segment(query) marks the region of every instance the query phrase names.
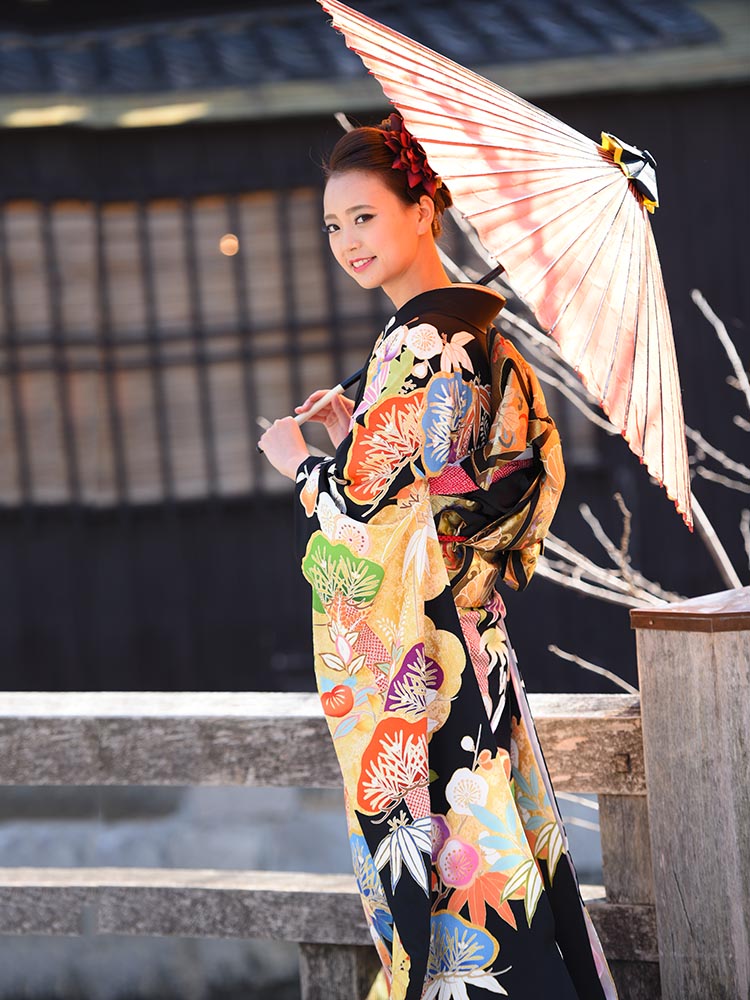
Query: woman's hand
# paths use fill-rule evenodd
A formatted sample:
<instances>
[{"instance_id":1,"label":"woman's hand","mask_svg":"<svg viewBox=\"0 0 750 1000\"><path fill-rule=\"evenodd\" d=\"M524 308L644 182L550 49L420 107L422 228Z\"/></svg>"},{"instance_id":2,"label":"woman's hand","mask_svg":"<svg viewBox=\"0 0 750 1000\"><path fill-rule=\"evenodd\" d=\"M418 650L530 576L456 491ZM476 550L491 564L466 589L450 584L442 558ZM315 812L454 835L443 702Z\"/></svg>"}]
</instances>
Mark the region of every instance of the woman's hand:
<instances>
[{"instance_id":1,"label":"woman's hand","mask_svg":"<svg viewBox=\"0 0 750 1000\"><path fill-rule=\"evenodd\" d=\"M310 454L299 427L291 415L277 420L266 430L257 443L272 465L283 475L292 480L295 479L297 468Z\"/></svg>"},{"instance_id":2,"label":"woman's hand","mask_svg":"<svg viewBox=\"0 0 750 1000\"><path fill-rule=\"evenodd\" d=\"M353 401L342 395L338 394L325 406L308 419L312 421L322 422L325 426L333 446L337 448L347 435L349 431L351 416L354 406ZM319 400L326 394L327 390L316 390L300 405L294 408L297 414L304 414Z\"/></svg>"}]
</instances>

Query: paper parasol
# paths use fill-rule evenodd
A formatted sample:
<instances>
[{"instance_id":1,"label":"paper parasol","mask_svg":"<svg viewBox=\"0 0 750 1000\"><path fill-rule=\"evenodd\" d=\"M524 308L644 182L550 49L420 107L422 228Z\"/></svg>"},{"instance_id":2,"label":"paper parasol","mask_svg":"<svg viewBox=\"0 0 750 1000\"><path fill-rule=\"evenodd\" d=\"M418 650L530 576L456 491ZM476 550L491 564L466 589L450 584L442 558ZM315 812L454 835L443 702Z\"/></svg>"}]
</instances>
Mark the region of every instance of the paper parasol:
<instances>
[{"instance_id":1,"label":"paper parasol","mask_svg":"<svg viewBox=\"0 0 750 1000\"><path fill-rule=\"evenodd\" d=\"M472 224L489 254L504 266L511 286L532 308L541 327L547 331L630 447L663 486L692 531L691 496L680 385L667 300L648 216L657 203L653 158L604 133L601 145L494 83L335 0L318 0L404 119L409 130L424 147L431 165L450 189L456 206Z\"/></svg>"}]
</instances>

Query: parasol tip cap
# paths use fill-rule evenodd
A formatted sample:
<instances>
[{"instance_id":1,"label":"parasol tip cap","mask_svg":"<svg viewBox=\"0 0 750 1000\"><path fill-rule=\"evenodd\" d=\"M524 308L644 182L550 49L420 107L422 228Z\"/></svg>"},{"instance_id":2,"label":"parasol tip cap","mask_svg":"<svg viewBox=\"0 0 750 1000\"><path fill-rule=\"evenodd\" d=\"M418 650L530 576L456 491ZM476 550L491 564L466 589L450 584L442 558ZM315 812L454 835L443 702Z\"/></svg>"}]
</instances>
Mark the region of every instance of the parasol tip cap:
<instances>
[{"instance_id":1,"label":"parasol tip cap","mask_svg":"<svg viewBox=\"0 0 750 1000\"><path fill-rule=\"evenodd\" d=\"M656 161L650 151L633 146L627 143L610 133L602 132L600 148L612 154L615 163L632 184L642 197L645 206L649 212L653 213L654 209L659 206L656 173Z\"/></svg>"}]
</instances>

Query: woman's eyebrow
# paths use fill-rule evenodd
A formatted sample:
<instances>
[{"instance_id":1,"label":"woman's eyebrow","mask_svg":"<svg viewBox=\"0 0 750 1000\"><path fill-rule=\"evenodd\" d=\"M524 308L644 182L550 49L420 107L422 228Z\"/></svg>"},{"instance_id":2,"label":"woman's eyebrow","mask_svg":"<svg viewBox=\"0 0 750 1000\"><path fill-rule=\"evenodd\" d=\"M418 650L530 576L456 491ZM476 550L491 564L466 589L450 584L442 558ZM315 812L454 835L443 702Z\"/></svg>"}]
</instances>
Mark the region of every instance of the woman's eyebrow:
<instances>
[{"instance_id":1,"label":"woman's eyebrow","mask_svg":"<svg viewBox=\"0 0 750 1000\"><path fill-rule=\"evenodd\" d=\"M368 205L357 205L351 207L347 209L345 214L351 214L365 209L374 210L374 206ZM324 222L336 218L335 214L329 213L324 216Z\"/></svg>"}]
</instances>

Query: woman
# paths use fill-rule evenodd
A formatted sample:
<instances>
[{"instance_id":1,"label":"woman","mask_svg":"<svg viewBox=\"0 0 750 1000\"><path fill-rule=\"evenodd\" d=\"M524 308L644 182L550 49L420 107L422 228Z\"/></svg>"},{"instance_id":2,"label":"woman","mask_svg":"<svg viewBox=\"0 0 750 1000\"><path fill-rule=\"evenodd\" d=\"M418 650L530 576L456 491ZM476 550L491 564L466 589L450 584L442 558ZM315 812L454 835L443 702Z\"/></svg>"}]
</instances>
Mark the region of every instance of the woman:
<instances>
[{"instance_id":1,"label":"woman","mask_svg":"<svg viewBox=\"0 0 750 1000\"><path fill-rule=\"evenodd\" d=\"M519 590L529 581L565 481L559 439L534 372L491 324L505 299L483 286L450 284L434 243L451 196L396 113L377 128L357 128L340 139L328 163L323 218L336 261L364 288L384 288L396 311L374 345L354 403L339 397L319 412L336 450L334 458L312 458L292 417L276 421L259 442L271 463L296 483L303 573L312 585L316 682L343 773L347 819L359 891L393 1000L465 1000L499 994L520 1000L614 1000L616 992L595 931L581 900L564 832L505 625L498 579ZM296 409L306 413L323 394L320 390Z\"/></svg>"}]
</instances>

